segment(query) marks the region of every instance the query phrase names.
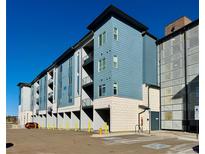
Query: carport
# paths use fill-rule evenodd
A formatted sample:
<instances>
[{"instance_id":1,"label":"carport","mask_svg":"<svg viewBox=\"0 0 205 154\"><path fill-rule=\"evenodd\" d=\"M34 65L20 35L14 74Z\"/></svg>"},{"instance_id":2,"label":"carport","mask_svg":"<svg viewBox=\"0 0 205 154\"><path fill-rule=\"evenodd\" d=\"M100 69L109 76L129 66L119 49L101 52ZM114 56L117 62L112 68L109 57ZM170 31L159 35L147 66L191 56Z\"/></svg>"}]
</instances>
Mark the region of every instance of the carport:
<instances>
[{"instance_id":1,"label":"carport","mask_svg":"<svg viewBox=\"0 0 205 154\"><path fill-rule=\"evenodd\" d=\"M71 128L75 129L79 129L80 119L80 111L72 111L71 114Z\"/></svg>"},{"instance_id":2,"label":"carport","mask_svg":"<svg viewBox=\"0 0 205 154\"><path fill-rule=\"evenodd\" d=\"M69 129L71 126L70 125L71 121L70 123L71 119L71 112L65 112L64 115L64 127L65 129Z\"/></svg>"},{"instance_id":3,"label":"carport","mask_svg":"<svg viewBox=\"0 0 205 154\"><path fill-rule=\"evenodd\" d=\"M64 113L62 112L60 113L58 113L58 118L57 116L58 120L58 128L64 128L64 123L63 125L64 117Z\"/></svg>"},{"instance_id":4,"label":"carport","mask_svg":"<svg viewBox=\"0 0 205 154\"><path fill-rule=\"evenodd\" d=\"M110 130L110 108L101 108L99 109L95 109L94 112L94 130L96 130L96 131L100 129L100 128L105 129L106 122L109 127L109 132Z\"/></svg>"},{"instance_id":5,"label":"carport","mask_svg":"<svg viewBox=\"0 0 205 154\"><path fill-rule=\"evenodd\" d=\"M81 129L86 129L87 131L88 128L92 129L93 127L93 106L90 106L86 107L82 107L81 113L80 117L81 115Z\"/></svg>"}]
</instances>

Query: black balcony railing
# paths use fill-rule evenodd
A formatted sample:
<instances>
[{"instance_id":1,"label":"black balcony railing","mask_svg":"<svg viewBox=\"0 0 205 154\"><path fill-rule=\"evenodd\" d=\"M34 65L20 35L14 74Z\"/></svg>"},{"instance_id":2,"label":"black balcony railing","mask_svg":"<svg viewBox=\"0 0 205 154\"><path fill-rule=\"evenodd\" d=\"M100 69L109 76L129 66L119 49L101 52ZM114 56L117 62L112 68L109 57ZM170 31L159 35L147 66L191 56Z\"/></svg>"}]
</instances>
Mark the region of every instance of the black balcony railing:
<instances>
[{"instance_id":1,"label":"black balcony railing","mask_svg":"<svg viewBox=\"0 0 205 154\"><path fill-rule=\"evenodd\" d=\"M93 53L91 53L87 54L87 55L83 57L83 65L85 65L93 61Z\"/></svg>"}]
</instances>

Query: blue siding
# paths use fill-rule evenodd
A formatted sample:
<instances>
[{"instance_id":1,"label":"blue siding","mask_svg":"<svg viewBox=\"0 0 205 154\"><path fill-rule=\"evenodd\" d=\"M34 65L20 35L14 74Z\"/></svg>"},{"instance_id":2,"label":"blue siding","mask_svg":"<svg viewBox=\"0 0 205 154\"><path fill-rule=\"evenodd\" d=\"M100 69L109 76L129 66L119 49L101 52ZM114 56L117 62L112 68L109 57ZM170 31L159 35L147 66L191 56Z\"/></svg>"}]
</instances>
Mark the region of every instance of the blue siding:
<instances>
[{"instance_id":1,"label":"blue siding","mask_svg":"<svg viewBox=\"0 0 205 154\"><path fill-rule=\"evenodd\" d=\"M116 19L112 17L112 18L97 30L94 35L94 99L98 98L98 85L105 83L106 85L106 96L113 96L113 86L112 88L113 81L117 81L119 86L119 92L118 96L138 99L142 99L142 88L143 78L142 80L143 74L142 66L143 60L143 38L141 33L127 25ZM104 31L108 32L107 33L107 38L106 43L102 47L98 47L98 35ZM104 57L106 58L107 62L106 71L98 72L97 68L99 59ZM118 55L118 68L116 69L112 67L112 59L113 55ZM119 40L117 41L113 39L113 28L114 26L118 28L119 34Z\"/></svg>"},{"instance_id":2,"label":"blue siding","mask_svg":"<svg viewBox=\"0 0 205 154\"><path fill-rule=\"evenodd\" d=\"M157 85L157 48L154 39L146 35L144 37L144 41L143 46L144 44L143 59L143 82L149 84Z\"/></svg>"},{"instance_id":3,"label":"blue siding","mask_svg":"<svg viewBox=\"0 0 205 154\"><path fill-rule=\"evenodd\" d=\"M96 31L94 35L94 99L98 98L98 86L102 84L106 84L106 96L111 96L111 82L112 84L111 75L112 75L111 70L111 57L112 33L112 23L110 19L108 22L107 22ZM104 32L105 30L106 32L106 42L103 46L99 47L98 46L98 35ZM98 61L105 57L106 59L106 68L104 71L98 72Z\"/></svg>"},{"instance_id":4,"label":"blue siding","mask_svg":"<svg viewBox=\"0 0 205 154\"><path fill-rule=\"evenodd\" d=\"M75 76L74 71L74 58L72 57L70 58L58 67L58 102L57 102L59 107L63 107L73 105L74 101L74 89L75 91L74 84L74 80ZM60 70L61 66L62 68L62 73ZM70 82L69 80L70 77Z\"/></svg>"},{"instance_id":5,"label":"blue siding","mask_svg":"<svg viewBox=\"0 0 205 154\"><path fill-rule=\"evenodd\" d=\"M138 99L142 99L142 69L143 43L143 39L141 33L129 26L114 18L112 18L113 27L118 27L119 39L118 41L114 40L112 35L112 58L114 54L118 56L118 68L112 68L112 80L118 82L119 90L119 96Z\"/></svg>"}]
</instances>

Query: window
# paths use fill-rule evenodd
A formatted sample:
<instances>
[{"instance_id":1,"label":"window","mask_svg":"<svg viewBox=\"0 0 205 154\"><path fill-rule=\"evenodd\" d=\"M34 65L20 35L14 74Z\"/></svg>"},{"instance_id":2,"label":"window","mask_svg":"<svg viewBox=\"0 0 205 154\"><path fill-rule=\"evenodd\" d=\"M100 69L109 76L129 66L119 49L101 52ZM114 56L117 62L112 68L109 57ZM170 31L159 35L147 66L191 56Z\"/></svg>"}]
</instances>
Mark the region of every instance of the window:
<instances>
[{"instance_id":1,"label":"window","mask_svg":"<svg viewBox=\"0 0 205 154\"><path fill-rule=\"evenodd\" d=\"M119 83L115 82L113 84L113 93L114 95L118 95L118 84Z\"/></svg>"},{"instance_id":2,"label":"window","mask_svg":"<svg viewBox=\"0 0 205 154\"><path fill-rule=\"evenodd\" d=\"M105 31L99 35L98 38L98 45L99 47L103 45L104 43L105 45L106 39L106 32Z\"/></svg>"},{"instance_id":3,"label":"window","mask_svg":"<svg viewBox=\"0 0 205 154\"><path fill-rule=\"evenodd\" d=\"M114 68L118 68L118 58L115 54L113 57L113 66Z\"/></svg>"},{"instance_id":4,"label":"window","mask_svg":"<svg viewBox=\"0 0 205 154\"><path fill-rule=\"evenodd\" d=\"M118 30L115 26L113 29L113 34L114 40L118 40Z\"/></svg>"},{"instance_id":5,"label":"window","mask_svg":"<svg viewBox=\"0 0 205 154\"><path fill-rule=\"evenodd\" d=\"M98 61L98 72L100 72L104 70L105 70L106 66L106 59L104 58Z\"/></svg>"},{"instance_id":6,"label":"window","mask_svg":"<svg viewBox=\"0 0 205 154\"><path fill-rule=\"evenodd\" d=\"M106 91L106 87L105 84L101 84L103 85L99 85L99 97L105 96Z\"/></svg>"}]
</instances>

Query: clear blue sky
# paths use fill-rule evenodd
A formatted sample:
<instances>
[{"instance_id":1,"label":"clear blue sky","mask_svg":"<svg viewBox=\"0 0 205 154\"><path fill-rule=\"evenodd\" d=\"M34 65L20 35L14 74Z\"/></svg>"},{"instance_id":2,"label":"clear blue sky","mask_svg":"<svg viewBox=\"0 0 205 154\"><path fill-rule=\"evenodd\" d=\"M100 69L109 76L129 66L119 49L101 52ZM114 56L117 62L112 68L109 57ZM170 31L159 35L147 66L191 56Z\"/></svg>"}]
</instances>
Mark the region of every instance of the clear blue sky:
<instances>
[{"instance_id":1,"label":"clear blue sky","mask_svg":"<svg viewBox=\"0 0 205 154\"><path fill-rule=\"evenodd\" d=\"M112 4L122 10L129 15L133 17L147 26L152 34L159 38L163 37L164 33L164 26L175 19L185 15L186 16L193 20L197 19L199 17L198 8L198 0L173 0L169 1L163 0L89 0L13 0L7 0L7 78L7 115L17 115L18 109L18 97L19 93L17 85L18 82L30 82L44 69L49 65L68 48L78 41L81 37L89 31L85 27L90 23L108 6Z\"/></svg>"}]
</instances>

